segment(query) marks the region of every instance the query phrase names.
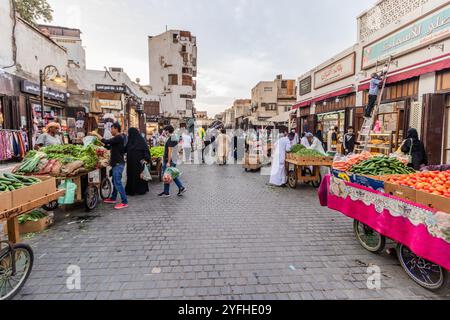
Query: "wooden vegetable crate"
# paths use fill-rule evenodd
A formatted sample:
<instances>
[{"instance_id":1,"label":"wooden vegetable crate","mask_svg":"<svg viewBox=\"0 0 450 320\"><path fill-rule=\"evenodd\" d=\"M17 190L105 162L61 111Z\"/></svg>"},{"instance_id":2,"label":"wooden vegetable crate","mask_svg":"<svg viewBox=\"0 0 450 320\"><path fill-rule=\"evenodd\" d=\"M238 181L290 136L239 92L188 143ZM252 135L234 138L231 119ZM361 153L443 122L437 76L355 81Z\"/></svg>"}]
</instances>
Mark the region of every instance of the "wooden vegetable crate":
<instances>
[{"instance_id":1,"label":"wooden vegetable crate","mask_svg":"<svg viewBox=\"0 0 450 320\"><path fill-rule=\"evenodd\" d=\"M334 158L333 157L323 156L319 157L315 156L303 156L295 154L289 153L288 153L286 157L287 162L288 162L295 165L302 166L332 166Z\"/></svg>"}]
</instances>

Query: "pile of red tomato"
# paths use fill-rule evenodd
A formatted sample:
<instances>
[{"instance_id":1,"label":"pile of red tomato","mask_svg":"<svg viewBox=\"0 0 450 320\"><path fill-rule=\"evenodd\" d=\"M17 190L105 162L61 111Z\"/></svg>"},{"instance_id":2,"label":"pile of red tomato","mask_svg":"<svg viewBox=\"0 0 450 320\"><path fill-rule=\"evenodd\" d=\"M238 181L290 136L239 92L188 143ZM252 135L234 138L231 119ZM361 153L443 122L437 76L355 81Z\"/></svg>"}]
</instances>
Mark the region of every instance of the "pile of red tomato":
<instances>
[{"instance_id":1,"label":"pile of red tomato","mask_svg":"<svg viewBox=\"0 0 450 320\"><path fill-rule=\"evenodd\" d=\"M430 172L424 172L406 175L403 175L389 178L387 181L390 183L398 185L408 186L420 191L427 192L431 194L438 195L450 198L450 171L446 171L442 172L438 171L434 171Z\"/></svg>"}]
</instances>

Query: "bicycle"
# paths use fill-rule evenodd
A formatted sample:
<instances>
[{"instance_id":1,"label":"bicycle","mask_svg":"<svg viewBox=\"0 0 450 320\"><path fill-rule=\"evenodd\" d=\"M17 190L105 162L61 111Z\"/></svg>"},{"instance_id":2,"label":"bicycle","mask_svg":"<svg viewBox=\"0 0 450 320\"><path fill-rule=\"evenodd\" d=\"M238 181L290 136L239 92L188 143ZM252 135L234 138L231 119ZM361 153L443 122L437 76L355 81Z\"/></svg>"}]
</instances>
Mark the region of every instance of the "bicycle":
<instances>
[{"instance_id":1,"label":"bicycle","mask_svg":"<svg viewBox=\"0 0 450 320\"><path fill-rule=\"evenodd\" d=\"M34 256L31 247L25 244L14 244L4 241L0 241L0 300L10 300L21 290L28 278L32 270L34 260ZM6 244L4 248L1 247Z\"/></svg>"}]
</instances>

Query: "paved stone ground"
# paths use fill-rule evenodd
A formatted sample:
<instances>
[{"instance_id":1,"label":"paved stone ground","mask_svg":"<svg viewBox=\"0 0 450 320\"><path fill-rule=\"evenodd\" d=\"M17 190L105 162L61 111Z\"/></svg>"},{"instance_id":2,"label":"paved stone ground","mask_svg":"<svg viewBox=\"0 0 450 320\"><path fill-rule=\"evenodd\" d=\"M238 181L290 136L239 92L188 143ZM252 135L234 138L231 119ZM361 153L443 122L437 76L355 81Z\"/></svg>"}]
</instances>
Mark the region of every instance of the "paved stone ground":
<instances>
[{"instance_id":1,"label":"paved stone ground","mask_svg":"<svg viewBox=\"0 0 450 320\"><path fill-rule=\"evenodd\" d=\"M103 205L91 215L92 221L78 223L86 214L80 211L67 216L59 214L63 219L47 232L28 240L35 251L35 268L18 299L261 299L449 299L450 293L438 296L415 285L406 275L395 258L385 255L373 255L362 249L355 239L352 230L352 221L339 213L320 207L314 188L304 186L297 190L275 189L266 185L268 179L258 173L246 173L238 166L217 167L213 166L190 166L182 168L189 191L183 198L157 199L161 186L152 183L150 195L132 198L129 211L115 212L109 206ZM383 274L381 291L367 290L367 267L370 263L379 266ZM81 290L69 291L66 286L67 269L71 264L81 267Z\"/></svg>"}]
</instances>

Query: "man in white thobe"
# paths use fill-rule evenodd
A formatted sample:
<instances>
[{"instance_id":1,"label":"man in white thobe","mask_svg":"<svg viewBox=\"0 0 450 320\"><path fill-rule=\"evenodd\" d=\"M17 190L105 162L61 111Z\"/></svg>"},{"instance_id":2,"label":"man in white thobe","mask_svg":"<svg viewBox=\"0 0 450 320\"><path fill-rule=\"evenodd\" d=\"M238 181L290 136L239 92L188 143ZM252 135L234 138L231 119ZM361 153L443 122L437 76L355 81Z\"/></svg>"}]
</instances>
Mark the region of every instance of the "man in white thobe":
<instances>
[{"instance_id":1,"label":"man in white thobe","mask_svg":"<svg viewBox=\"0 0 450 320\"><path fill-rule=\"evenodd\" d=\"M317 151L325 156L327 155L323 147L323 145L321 141L311 133L307 133L306 138L307 138L309 143L310 143L310 147L308 147L308 149ZM322 177L323 177L331 172L330 171L328 167L322 167L324 166L320 167L320 173Z\"/></svg>"},{"instance_id":2,"label":"man in white thobe","mask_svg":"<svg viewBox=\"0 0 450 320\"><path fill-rule=\"evenodd\" d=\"M287 183L286 168L285 170L286 162L286 153L291 151L295 137L295 134L292 133L287 136L280 138L276 144L275 151L273 155L270 183L270 184L276 186L283 186Z\"/></svg>"}]
</instances>

